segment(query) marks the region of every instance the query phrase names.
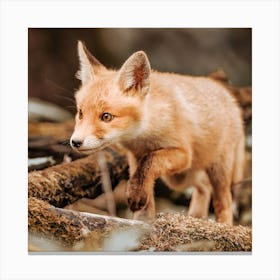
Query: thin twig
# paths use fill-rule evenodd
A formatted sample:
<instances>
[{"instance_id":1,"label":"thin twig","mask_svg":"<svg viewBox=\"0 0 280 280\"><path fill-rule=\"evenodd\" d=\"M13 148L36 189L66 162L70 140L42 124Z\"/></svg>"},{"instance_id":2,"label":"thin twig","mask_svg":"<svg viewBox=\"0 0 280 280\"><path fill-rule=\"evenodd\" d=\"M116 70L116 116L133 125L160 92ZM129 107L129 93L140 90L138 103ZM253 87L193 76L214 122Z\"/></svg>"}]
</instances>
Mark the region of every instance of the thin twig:
<instances>
[{"instance_id":1,"label":"thin twig","mask_svg":"<svg viewBox=\"0 0 280 280\"><path fill-rule=\"evenodd\" d=\"M106 201L107 205L107 209L110 215L112 216L116 216L116 206L114 196L112 191L112 187L111 183L110 176L106 161L105 156L103 152L99 152L98 155L98 163L100 168L102 185L105 196Z\"/></svg>"}]
</instances>

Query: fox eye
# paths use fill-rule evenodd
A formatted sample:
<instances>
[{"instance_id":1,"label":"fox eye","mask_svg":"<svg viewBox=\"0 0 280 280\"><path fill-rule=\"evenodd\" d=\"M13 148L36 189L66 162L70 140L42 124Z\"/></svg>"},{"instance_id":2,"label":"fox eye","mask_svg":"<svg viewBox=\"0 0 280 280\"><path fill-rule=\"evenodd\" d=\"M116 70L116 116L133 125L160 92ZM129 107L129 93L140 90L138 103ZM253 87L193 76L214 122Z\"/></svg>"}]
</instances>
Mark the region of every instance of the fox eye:
<instances>
[{"instance_id":1,"label":"fox eye","mask_svg":"<svg viewBox=\"0 0 280 280\"><path fill-rule=\"evenodd\" d=\"M109 122L115 117L111 114L106 112L101 115L101 120L105 122Z\"/></svg>"},{"instance_id":2,"label":"fox eye","mask_svg":"<svg viewBox=\"0 0 280 280\"><path fill-rule=\"evenodd\" d=\"M83 118L83 114L81 109L79 109L78 113L79 119L82 119Z\"/></svg>"}]
</instances>

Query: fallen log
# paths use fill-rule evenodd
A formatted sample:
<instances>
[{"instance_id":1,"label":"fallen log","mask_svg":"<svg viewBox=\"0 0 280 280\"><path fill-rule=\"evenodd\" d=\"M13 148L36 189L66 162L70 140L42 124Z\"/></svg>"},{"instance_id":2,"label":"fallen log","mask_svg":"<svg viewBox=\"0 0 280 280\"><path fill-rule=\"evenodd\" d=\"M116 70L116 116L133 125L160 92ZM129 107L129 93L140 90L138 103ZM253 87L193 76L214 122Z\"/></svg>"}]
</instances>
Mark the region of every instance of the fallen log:
<instances>
[{"instance_id":1,"label":"fallen log","mask_svg":"<svg viewBox=\"0 0 280 280\"><path fill-rule=\"evenodd\" d=\"M47 168L43 170L30 172L28 176L28 196L37 198L45 201L57 207L63 207L68 204L70 204L83 197L91 198L95 198L102 192L100 168L98 163L96 153L87 157L68 163L64 163ZM107 161L111 182L113 188L122 180L128 178L128 166L125 157L111 149L107 149L103 151Z\"/></svg>"},{"instance_id":2,"label":"fallen log","mask_svg":"<svg viewBox=\"0 0 280 280\"><path fill-rule=\"evenodd\" d=\"M57 208L35 198L29 198L28 217L29 233L34 235L44 237L49 240L58 241L61 246L51 250L68 251L156 251L251 251L252 245L251 228L240 226L232 226L185 216L179 213L159 214L153 224L149 225L143 222L100 215L86 213ZM30 243L30 250L42 251L37 244Z\"/></svg>"},{"instance_id":3,"label":"fallen log","mask_svg":"<svg viewBox=\"0 0 280 280\"><path fill-rule=\"evenodd\" d=\"M69 140L60 140L56 139L51 136L42 136L38 137L29 137L28 141L28 145L29 153L33 153L37 151L40 151L46 153L60 153L67 154L71 153L75 152L71 149L70 145Z\"/></svg>"},{"instance_id":4,"label":"fallen log","mask_svg":"<svg viewBox=\"0 0 280 280\"><path fill-rule=\"evenodd\" d=\"M60 122L73 118L73 115L67 110L63 108L58 105L36 98L32 97L28 97L28 118L32 120L37 121L46 120L56 122Z\"/></svg>"},{"instance_id":5,"label":"fallen log","mask_svg":"<svg viewBox=\"0 0 280 280\"><path fill-rule=\"evenodd\" d=\"M63 162L65 155L69 156L71 160L79 159L84 157L83 155L78 153L71 149L69 140L73 132L74 128L74 120L72 119L67 121L59 123L45 122L29 122L28 127L28 158L34 158L41 157L52 156L57 164ZM34 166L33 170L44 169L40 166Z\"/></svg>"},{"instance_id":6,"label":"fallen log","mask_svg":"<svg viewBox=\"0 0 280 280\"><path fill-rule=\"evenodd\" d=\"M74 119L72 119L67 121L59 123L47 122L29 122L28 125L28 136L31 137L35 136L39 137L50 136L54 139L58 140L65 139L69 139L74 129Z\"/></svg>"},{"instance_id":7,"label":"fallen log","mask_svg":"<svg viewBox=\"0 0 280 280\"><path fill-rule=\"evenodd\" d=\"M33 158L28 158L28 172L35 170L38 170L46 168L56 164L56 162L51 155L47 157L41 157Z\"/></svg>"},{"instance_id":8,"label":"fallen log","mask_svg":"<svg viewBox=\"0 0 280 280\"><path fill-rule=\"evenodd\" d=\"M29 137L28 142L28 155L29 159L33 159L45 157L52 157L55 163L58 164L64 162L66 157L72 160L80 159L85 157L85 155L76 152L70 147L69 140L59 140L54 138L50 136L43 136L39 137ZM36 165L29 169L29 171L35 170L39 170L44 168L45 166Z\"/></svg>"},{"instance_id":9,"label":"fallen log","mask_svg":"<svg viewBox=\"0 0 280 280\"><path fill-rule=\"evenodd\" d=\"M130 250L138 245L140 240L137 240L150 230L152 227L144 222L94 214L74 211L58 208L36 198L30 197L28 200L28 220L29 234L37 237L47 238L48 243L55 242L60 245L56 247L59 251L101 251ZM120 243L120 237L124 234L125 238L121 244L111 244L113 239L117 237ZM38 248L34 251L41 251L38 245L34 245L31 240L29 246L31 252L35 250L31 248ZM128 237L126 233L129 233L130 241L126 238ZM49 247L45 250L49 251Z\"/></svg>"},{"instance_id":10,"label":"fallen log","mask_svg":"<svg viewBox=\"0 0 280 280\"><path fill-rule=\"evenodd\" d=\"M145 237L141 242L141 244L138 249L141 250L149 250L153 247L155 251L234 251L252 251L252 233L251 228L244 226L231 226L210 220L204 220L191 217L187 217L181 213L165 213L163 214L159 214L153 225L154 228L152 232Z\"/></svg>"}]
</instances>

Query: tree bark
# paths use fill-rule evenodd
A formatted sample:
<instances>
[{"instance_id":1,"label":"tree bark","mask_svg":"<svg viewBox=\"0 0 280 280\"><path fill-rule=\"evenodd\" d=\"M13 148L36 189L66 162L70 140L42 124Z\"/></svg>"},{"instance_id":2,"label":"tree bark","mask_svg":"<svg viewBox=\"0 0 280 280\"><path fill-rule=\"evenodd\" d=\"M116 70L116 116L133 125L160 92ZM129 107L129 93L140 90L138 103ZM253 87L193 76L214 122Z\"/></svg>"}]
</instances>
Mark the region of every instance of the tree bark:
<instances>
[{"instance_id":1,"label":"tree bark","mask_svg":"<svg viewBox=\"0 0 280 280\"><path fill-rule=\"evenodd\" d=\"M65 163L53 166L40 171L34 171L29 173L28 178L28 193L29 197L34 197L45 201L57 207L63 207L83 197L94 198L102 192L100 167L99 167L96 154L68 163ZM104 152L107 162L111 180L111 183L113 188L122 180L128 178L128 165L125 157L111 149L106 149Z\"/></svg>"}]
</instances>

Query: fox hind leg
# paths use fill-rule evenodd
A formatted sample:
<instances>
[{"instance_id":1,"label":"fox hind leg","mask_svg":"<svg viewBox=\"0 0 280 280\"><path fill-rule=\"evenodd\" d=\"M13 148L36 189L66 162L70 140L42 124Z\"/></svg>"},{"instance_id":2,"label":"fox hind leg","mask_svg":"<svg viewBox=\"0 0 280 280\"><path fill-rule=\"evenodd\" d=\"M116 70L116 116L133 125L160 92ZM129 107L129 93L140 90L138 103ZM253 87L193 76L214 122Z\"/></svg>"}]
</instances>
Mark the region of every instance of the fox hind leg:
<instances>
[{"instance_id":1,"label":"fox hind leg","mask_svg":"<svg viewBox=\"0 0 280 280\"><path fill-rule=\"evenodd\" d=\"M193 217L205 219L208 217L209 206L211 198L212 187L208 176L206 172L204 171L199 171L195 173L194 187L196 188L194 188L189 208L188 213L188 215Z\"/></svg>"},{"instance_id":2,"label":"fox hind leg","mask_svg":"<svg viewBox=\"0 0 280 280\"><path fill-rule=\"evenodd\" d=\"M232 174L232 161L229 160L225 163L228 163L224 165L222 160L218 163L212 164L207 170L209 177L213 187L213 205L217 223L218 222L225 223L232 225L233 221L232 200L231 190Z\"/></svg>"},{"instance_id":3,"label":"fox hind leg","mask_svg":"<svg viewBox=\"0 0 280 280\"><path fill-rule=\"evenodd\" d=\"M181 173L169 176L165 176L162 178L169 188L178 191L183 191L189 187L193 185L194 189L188 211L188 215L193 217L206 219L208 217L209 205L210 204L212 187L207 174L205 170L191 170L191 169Z\"/></svg>"},{"instance_id":4,"label":"fox hind leg","mask_svg":"<svg viewBox=\"0 0 280 280\"><path fill-rule=\"evenodd\" d=\"M245 141L244 137L245 136L241 137L236 148L235 155L233 171L233 177L232 181L233 185L232 184L233 204L233 213L237 219L239 215L239 211L238 198L242 184L240 182L243 180L244 176L245 155Z\"/></svg>"}]
</instances>

